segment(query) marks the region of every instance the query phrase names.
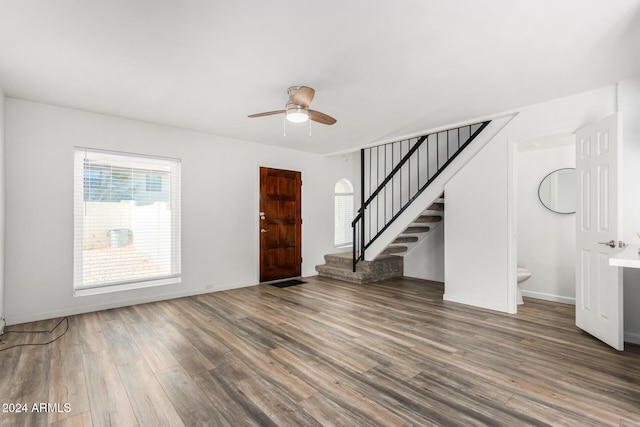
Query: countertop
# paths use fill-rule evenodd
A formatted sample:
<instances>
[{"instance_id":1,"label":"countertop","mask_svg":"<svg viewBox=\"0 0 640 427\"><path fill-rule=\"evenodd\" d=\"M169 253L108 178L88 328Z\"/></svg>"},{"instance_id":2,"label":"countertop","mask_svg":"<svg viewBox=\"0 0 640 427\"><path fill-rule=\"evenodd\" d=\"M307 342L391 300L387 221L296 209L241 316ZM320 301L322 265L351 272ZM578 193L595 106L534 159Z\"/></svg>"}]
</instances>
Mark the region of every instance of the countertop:
<instances>
[{"instance_id":1,"label":"countertop","mask_svg":"<svg viewBox=\"0 0 640 427\"><path fill-rule=\"evenodd\" d=\"M613 255L609 259L609 264L613 266L635 268L640 268L640 254L637 253L639 249L637 245L627 245L624 249Z\"/></svg>"}]
</instances>

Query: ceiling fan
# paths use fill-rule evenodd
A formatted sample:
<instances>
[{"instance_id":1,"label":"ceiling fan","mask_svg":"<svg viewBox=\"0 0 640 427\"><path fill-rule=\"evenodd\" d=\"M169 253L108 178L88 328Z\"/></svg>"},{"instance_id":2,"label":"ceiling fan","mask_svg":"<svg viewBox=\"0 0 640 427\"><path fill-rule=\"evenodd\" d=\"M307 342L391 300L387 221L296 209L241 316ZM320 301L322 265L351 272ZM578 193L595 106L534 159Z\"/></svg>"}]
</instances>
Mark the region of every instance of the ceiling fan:
<instances>
[{"instance_id":1,"label":"ceiling fan","mask_svg":"<svg viewBox=\"0 0 640 427\"><path fill-rule=\"evenodd\" d=\"M279 114L284 114L288 122L301 123L310 120L327 125L333 125L337 120L328 115L321 112L309 109L309 106L315 94L315 89L305 86L293 86L288 88L287 92L289 96L289 100L286 105L284 110L279 110L254 114L247 116L253 118Z\"/></svg>"}]
</instances>

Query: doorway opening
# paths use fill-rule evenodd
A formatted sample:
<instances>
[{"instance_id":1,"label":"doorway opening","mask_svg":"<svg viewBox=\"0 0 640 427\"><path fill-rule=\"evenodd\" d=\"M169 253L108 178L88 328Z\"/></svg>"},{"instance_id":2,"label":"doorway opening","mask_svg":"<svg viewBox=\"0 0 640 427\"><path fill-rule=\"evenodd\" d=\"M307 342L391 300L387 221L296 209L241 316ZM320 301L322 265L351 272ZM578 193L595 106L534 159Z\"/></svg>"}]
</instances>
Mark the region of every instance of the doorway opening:
<instances>
[{"instance_id":1,"label":"doorway opening","mask_svg":"<svg viewBox=\"0 0 640 427\"><path fill-rule=\"evenodd\" d=\"M531 272L531 277L519 285L523 296L575 305L575 203L577 190L576 186L575 169L575 134L568 134L520 143L517 148L517 231L517 267L525 268Z\"/></svg>"}]
</instances>

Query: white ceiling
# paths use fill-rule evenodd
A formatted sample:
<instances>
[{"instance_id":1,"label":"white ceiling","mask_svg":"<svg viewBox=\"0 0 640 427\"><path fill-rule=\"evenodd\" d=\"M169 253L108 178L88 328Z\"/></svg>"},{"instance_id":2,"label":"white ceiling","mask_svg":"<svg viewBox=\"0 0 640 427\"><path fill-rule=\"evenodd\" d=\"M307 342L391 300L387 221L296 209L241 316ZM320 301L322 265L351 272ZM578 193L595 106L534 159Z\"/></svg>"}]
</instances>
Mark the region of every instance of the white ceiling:
<instances>
[{"instance_id":1,"label":"white ceiling","mask_svg":"<svg viewBox=\"0 0 640 427\"><path fill-rule=\"evenodd\" d=\"M612 84L623 78L640 75L640 0L269 0L0 0L0 85L8 96L48 103L323 154L345 151L378 141L406 135ZM311 108L336 117L337 124L330 126L313 123L310 139L307 124L289 125L284 138L282 115L249 119L248 114L282 109L287 99L286 88L292 85L306 85L317 89Z\"/></svg>"}]
</instances>

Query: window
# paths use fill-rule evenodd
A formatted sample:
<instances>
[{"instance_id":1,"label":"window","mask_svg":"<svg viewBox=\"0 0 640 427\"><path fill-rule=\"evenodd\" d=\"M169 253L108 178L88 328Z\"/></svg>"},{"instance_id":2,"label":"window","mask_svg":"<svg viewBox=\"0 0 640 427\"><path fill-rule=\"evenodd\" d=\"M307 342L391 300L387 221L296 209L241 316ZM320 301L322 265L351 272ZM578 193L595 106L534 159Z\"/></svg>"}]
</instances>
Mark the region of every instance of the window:
<instances>
[{"instance_id":1,"label":"window","mask_svg":"<svg viewBox=\"0 0 640 427\"><path fill-rule=\"evenodd\" d=\"M150 174L146 175L146 191L161 191L162 187L162 176L160 175L153 175Z\"/></svg>"},{"instance_id":2,"label":"window","mask_svg":"<svg viewBox=\"0 0 640 427\"><path fill-rule=\"evenodd\" d=\"M352 230L351 223L354 217L354 200L353 187L350 181L346 179L340 179L335 185L335 216L334 242L335 246L344 246L352 244Z\"/></svg>"},{"instance_id":3,"label":"window","mask_svg":"<svg viewBox=\"0 0 640 427\"><path fill-rule=\"evenodd\" d=\"M180 246L180 161L176 159L162 158L81 148L75 148L74 197L74 288L77 295L180 282L181 267Z\"/></svg>"}]
</instances>

